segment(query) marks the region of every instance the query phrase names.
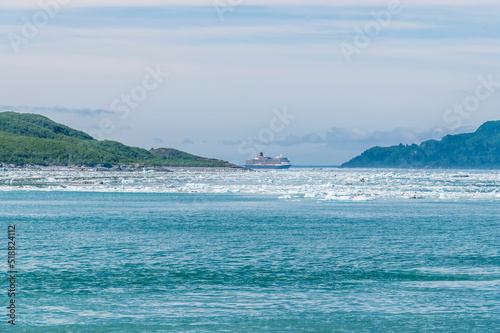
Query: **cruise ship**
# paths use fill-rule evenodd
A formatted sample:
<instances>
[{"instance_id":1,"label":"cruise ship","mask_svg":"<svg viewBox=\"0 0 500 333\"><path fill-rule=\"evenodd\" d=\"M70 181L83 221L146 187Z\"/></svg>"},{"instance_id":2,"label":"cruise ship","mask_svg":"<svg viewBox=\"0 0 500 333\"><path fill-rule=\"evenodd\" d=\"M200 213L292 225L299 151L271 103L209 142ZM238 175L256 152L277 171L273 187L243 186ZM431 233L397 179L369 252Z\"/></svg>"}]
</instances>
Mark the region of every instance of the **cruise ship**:
<instances>
[{"instance_id":1,"label":"cruise ship","mask_svg":"<svg viewBox=\"0 0 500 333\"><path fill-rule=\"evenodd\" d=\"M247 160L245 166L246 168L255 169L286 169L290 168L291 164L288 158L282 156L282 155L272 158L266 155L264 156L262 152L253 159Z\"/></svg>"}]
</instances>

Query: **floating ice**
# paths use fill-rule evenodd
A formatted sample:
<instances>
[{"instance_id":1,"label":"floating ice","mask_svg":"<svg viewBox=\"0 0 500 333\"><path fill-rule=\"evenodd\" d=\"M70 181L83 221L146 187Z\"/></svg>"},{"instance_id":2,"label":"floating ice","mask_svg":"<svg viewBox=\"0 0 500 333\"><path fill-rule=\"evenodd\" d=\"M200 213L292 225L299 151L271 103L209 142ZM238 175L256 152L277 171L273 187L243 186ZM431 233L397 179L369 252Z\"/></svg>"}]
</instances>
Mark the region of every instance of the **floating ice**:
<instances>
[{"instance_id":1,"label":"floating ice","mask_svg":"<svg viewBox=\"0 0 500 333\"><path fill-rule=\"evenodd\" d=\"M284 171L252 172L248 171L198 170L166 172L128 172L108 171L102 172L74 170L8 170L0 173L0 191L57 191L175 193L230 193L264 195L270 195L287 200L299 198L324 201L366 201L386 199L461 200L500 200L500 171L406 170L354 169L356 170L329 168L321 169L292 169Z\"/></svg>"}]
</instances>

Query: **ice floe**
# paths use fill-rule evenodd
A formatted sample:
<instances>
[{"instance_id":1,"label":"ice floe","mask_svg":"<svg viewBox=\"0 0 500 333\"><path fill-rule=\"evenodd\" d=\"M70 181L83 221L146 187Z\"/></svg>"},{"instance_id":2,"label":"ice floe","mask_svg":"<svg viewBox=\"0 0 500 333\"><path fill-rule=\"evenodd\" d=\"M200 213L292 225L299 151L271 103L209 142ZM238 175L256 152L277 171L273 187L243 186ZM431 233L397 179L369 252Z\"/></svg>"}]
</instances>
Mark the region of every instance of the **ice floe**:
<instances>
[{"instance_id":1,"label":"ice floe","mask_svg":"<svg viewBox=\"0 0 500 333\"><path fill-rule=\"evenodd\" d=\"M368 201L385 199L454 200L500 200L500 171L472 170L468 171L460 170L407 170L349 169L325 168L321 169L292 169L284 171L270 171L264 172L205 170L165 172L136 172L64 170L27 170L17 169L0 172L0 191L73 191L167 193L195 193L271 195L284 200L305 199L323 201Z\"/></svg>"}]
</instances>

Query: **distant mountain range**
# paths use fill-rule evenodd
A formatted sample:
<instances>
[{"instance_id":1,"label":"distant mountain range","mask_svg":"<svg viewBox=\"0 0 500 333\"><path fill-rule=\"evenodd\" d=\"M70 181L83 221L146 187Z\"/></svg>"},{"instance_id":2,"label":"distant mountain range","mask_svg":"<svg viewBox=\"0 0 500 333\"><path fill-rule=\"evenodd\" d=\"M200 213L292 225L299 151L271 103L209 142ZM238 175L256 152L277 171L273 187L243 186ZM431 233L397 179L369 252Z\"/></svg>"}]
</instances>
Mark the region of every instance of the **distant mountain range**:
<instances>
[{"instance_id":1,"label":"distant mountain range","mask_svg":"<svg viewBox=\"0 0 500 333\"><path fill-rule=\"evenodd\" d=\"M85 133L55 122L46 117L35 114L25 114L13 112L1 112L0 117L0 164L9 165L64 166L99 166L110 167L123 165L132 166L166 167L171 166L200 167L238 167L225 161L192 155L175 149L167 148L154 149L150 151L140 148L127 146L115 141L98 141Z\"/></svg>"},{"instance_id":2,"label":"distant mountain range","mask_svg":"<svg viewBox=\"0 0 500 333\"><path fill-rule=\"evenodd\" d=\"M376 168L380 167L389 168L458 168L463 169L467 168L496 169L500 169L500 121L492 121L482 124L476 132L456 135L451 135L445 136L441 141L433 140L424 141L420 144L406 145L401 144L397 146L387 147L375 147L368 150L341 166L345 168Z\"/></svg>"}]
</instances>

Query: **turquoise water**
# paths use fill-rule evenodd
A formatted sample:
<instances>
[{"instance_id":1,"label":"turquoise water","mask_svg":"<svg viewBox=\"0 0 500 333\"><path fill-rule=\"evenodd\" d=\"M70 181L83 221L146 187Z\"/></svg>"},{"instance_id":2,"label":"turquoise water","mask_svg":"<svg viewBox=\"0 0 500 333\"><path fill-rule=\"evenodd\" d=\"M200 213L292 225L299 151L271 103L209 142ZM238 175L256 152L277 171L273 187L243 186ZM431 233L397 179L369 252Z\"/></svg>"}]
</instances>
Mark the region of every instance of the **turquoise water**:
<instances>
[{"instance_id":1,"label":"turquoise water","mask_svg":"<svg viewBox=\"0 0 500 333\"><path fill-rule=\"evenodd\" d=\"M17 320L16 332L270 332L360 332L422 331L487 332L500 328L500 224L498 201L449 202L406 200L383 200L371 202L319 202L315 200L286 201L270 196L191 194L16 192L0 192L0 212L6 243L8 223L17 226L18 275ZM4 332L9 328L5 317L0 327ZM3 304L7 305L6 293L2 291Z\"/></svg>"}]
</instances>

